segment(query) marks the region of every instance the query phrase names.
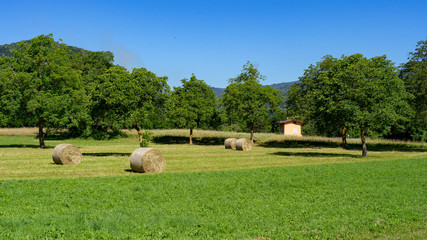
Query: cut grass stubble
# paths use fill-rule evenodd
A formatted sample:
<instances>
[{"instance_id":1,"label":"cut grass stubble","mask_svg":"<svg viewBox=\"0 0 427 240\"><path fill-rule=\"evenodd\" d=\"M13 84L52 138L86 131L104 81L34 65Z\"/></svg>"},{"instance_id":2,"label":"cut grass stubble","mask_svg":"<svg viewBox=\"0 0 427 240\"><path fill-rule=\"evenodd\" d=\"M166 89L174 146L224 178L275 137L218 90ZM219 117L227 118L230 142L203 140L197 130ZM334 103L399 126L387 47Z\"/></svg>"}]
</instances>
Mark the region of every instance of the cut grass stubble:
<instances>
[{"instance_id":1,"label":"cut grass stubble","mask_svg":"<svg viewBox=\"0 0 427 240\"><path fill-rule=\"evenodd\" d=\"M409 145L401 151L384 151L382 146L381 151L370 150L367 158L361 158L359 149L346 150L334 145L334 140L327 140L332 142L332 146L327 142L322 142L318 139L299 139L294 140L271 134L260 135L260 137L252 150L247 152L229 150L225 149L222 141L217 145L166 144L154 143L152 147L160 150L166 160L167 166L164 172L186 172L257 168L331 163L342 163L360 161L378 161L411 158L427 158L425 145L413 144L416 151L411 151L412 144L397 143L391 143L391 147ZM136 136L108 141L100 141L80 139L67 139L66 142L79 147L83 155L82 163L78 166L58 166L51 163L52 147L64 142L61 140L47 140L46 144L51 147L47 149L37 149L37 139L33 136L0 136L0 179L48 178L107 176L122 176L135 174L130 171L129 159L132 152L139 146ZM195 134L195 138L227 138L234 135L229 133L206 131L196 131L201 135ZM183 137L179 134L189 134L183 131L170 130L171 137ZM155 132L155 136L160 137L167 136L167 130L159 130ZM295 141L302 141L301 145L295 145ZM281 142L277 142L279 138L284 138Z\"/></svg>"}]
</instances>

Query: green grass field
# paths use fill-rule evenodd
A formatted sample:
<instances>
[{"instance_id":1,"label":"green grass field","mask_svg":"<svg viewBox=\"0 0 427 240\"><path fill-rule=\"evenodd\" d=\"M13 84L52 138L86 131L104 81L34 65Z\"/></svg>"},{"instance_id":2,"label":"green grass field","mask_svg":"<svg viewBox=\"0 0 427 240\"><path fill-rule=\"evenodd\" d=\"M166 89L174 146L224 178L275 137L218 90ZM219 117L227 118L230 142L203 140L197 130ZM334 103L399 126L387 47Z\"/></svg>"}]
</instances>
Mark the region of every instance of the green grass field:
<instances>
[{"instance_id":1,"label":"green grass field","mask_svg":"<svg viewBox=\"0 0 427 240\"><path fill-rule=\"evenodd\" d=\"M38 140L26 132L2 129L0 137L0 239L224 239L427 239L427 144L392 141L368 140L368 157L362 159L359 141L352 141L348 150L339 147L339 140L319 138L293 139L271 134L257 134L255 148L247 153L224 149L222 142L227 136L245 137L245 134L204 131L195 131L195 145L185 144L187 131L173 130L155 130L155 143L151 145L162 152L167 162L165 173L157 174L143 174L130 172L129 156L138 146L136 136L108 141L100 141L80 139L53 139L46 142L50 149L37 149ZM79 146L83 154L82 164L76 166L54 165L51 156L53 146L65 142Z\"/></svg>"}]
</instances>

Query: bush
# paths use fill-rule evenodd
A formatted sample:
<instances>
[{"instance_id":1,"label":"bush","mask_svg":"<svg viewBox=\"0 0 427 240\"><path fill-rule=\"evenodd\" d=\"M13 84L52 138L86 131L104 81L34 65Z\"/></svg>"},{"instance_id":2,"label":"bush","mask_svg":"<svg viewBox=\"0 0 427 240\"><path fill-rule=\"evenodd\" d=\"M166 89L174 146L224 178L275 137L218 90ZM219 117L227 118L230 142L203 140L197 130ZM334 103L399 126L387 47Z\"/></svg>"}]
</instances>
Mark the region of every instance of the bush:
<instances>
[{"instance_id":1,"label":"bush","mask_svg":"<svg viewBox=\"0 0 427 240\"><path fill-rule=\"evenodd\" d=\"M415 132L412 134L413 139L416 141L427 142L427 131L421 130L417 131L413 131Z\"/></svg>"},{"instance_id":2,"label":"bush","mask_svg":"<svg viewBox=\"0 0 427 240\"><path fill-rule=\"evenodd\" d=\"M140 143L140 147L148 147L150 143L153 139L153 135L155 135L151 132L146 130L141 132L142 140Z\"/></svg>"}]
</instances>

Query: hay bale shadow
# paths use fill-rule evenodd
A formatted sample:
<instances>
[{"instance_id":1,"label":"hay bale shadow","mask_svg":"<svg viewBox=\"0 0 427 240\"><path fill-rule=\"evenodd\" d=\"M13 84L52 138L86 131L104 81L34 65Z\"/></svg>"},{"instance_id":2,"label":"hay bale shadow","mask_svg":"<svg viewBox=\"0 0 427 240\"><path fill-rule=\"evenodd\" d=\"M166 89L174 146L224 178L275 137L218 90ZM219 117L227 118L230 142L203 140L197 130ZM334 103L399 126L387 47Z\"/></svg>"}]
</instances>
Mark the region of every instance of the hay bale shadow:
<instances>
[{"instance_id":1,"label":"hay bale shadow","mask_svg":"<svg viewBox=\"0 0 427 240\"><path fill-rule=\"evenodd\" d=\"M82 153L83 156L93 156L97 157L114 156L129 156L132 154L130 153L118 153L112 152L110 153L103 152L99 153Z\"/></svg>"}]
</instances>

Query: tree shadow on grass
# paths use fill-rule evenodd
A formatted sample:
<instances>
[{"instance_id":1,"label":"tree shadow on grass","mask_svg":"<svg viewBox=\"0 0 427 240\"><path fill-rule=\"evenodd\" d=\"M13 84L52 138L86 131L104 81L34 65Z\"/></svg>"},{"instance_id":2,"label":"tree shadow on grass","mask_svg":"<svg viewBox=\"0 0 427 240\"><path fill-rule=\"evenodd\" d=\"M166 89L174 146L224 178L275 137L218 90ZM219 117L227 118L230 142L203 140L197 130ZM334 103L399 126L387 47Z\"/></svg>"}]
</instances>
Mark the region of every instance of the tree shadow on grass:
<instances>
[{"instance_id":1,"label":"tree shadow on grass","mask_svg":"<svg viewBox=\"0 0 427 240\"><path fill-rule=\"evenodd\" d=\"M342 148L342 144L338 142L327 141L305 140L285 140L279 141L275 140L266 142L260 144L261 147L272 148ZM367 147L368 151L389 151L412 152L427 152L427 148L419 145L414 145L402 143L367 143ZM349 143L346 149L351 150L362 150L362 143Z\"/></svg>"},{"instance_id":2,"label":"tree shadow on grass","mask_svg":"<svg viewBox=\"0 0 427 240\"><path fill-rule=\"evenodd\" d=\"M299 140L284 140L280 141L276 140L271 141L265 142L260 144L260 146L268 148L317 148L321 147L328 148L334 148L339 147L342 145L340 144L335 142L321 141Z\"/></svg>"},{"instance_id":3,"label":"tree shadow on grass","mask_svg":"<svg viewBox=\"0 0 427 240\"><path fill-rule=\"evenodd\" d=\"M411 146L410 144L398 143L367 143L367 148L369 152L369 150L376 151L389 151L410 152L427 152L427 148L426 147L418 146ZM361 143L359 144L349 144L349 145L348 149L353 150L360 150L362 149L362 145Z\"/></svg>"},{"instance_id":4,"label":"tree shadow on grass","mask_svg":"<svg viewBox=\"0 0 427 240\"><path fill-rule=\"evenodd\" d=\"M159 144L189 144L189 137L175 136L161 136L159 137L154 137L153 142ZM196 145L223 145L226 138L218 137L195 138L194 138L193 136L193 144Z\"/></svg>"},{"instance_id":5,"label":"tree shadow on grass","mask_svg":"<svg viewBox=\"0 0 427 240\"><path fill-rule=\"evenodd\" d=\"M97 157L114 156L129 156L132 154L130 153L118 153L112 152L110 153L103 152L99 153L82 153L83 156L93 156Z\"/></svg>"},{"instance_id":6,"label":"tree shadow on grass","mask_svg":"<svg viewBox=\"0 0 427 240\"><path fill-rule=\"evenodd\" d=\"M67 140L71 138L71 136L65 135L46 135L44 139L47 140Z\"/></svg>"},{"instance_id":7,"label":"tree shadow on grass","mask_svg":"<svg viewBox=\"0 0 427 240\"><path fill-rule=\"evenodd\" d=\"M312 157L344 157L359 158L362 156L352 155L354 154L336 153L329 153L311 152L275 152L270 154L273 154L271 155L286 156L293 156Z\"/></svg>"},{"instance_id":8,"label":"tree shadow on grass","mask_svg":"<svg viewBox=\"0 0 427 240\"><path fill-rule=\"evenodd\" d=\"M0 145L0 148L31 148L35 149L39 148L41 149L39 145L33 145L29 144L31 145L23 144L12 144L8 145ZM45 148L42 149L45 149L50 149L54 147L51 146L45 146Z\"/></svg>"}]
</instances>

